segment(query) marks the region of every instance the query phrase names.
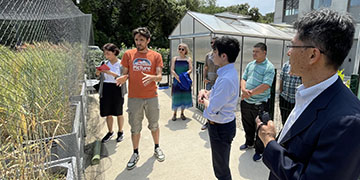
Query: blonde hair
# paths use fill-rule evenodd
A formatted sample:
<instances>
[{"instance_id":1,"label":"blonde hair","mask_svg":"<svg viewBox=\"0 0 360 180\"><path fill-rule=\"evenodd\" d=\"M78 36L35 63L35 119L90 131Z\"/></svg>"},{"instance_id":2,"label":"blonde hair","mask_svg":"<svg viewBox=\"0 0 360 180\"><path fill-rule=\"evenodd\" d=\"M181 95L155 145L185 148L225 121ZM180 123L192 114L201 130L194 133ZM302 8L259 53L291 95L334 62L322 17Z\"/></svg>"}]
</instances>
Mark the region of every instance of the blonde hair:
<instances>
[{"instance_id":1,"label":"blonde hair","mask_svg":"<svg viewBox=\"0 0 360 180\"><path fill-rule=\"evenodd\" d=\"M178 46L179 49L180 45L182 47L185 49L185 55L188 55L190 53L189 50L188 45L184 43L180 43Z\"/></svg>"}]
</instances>

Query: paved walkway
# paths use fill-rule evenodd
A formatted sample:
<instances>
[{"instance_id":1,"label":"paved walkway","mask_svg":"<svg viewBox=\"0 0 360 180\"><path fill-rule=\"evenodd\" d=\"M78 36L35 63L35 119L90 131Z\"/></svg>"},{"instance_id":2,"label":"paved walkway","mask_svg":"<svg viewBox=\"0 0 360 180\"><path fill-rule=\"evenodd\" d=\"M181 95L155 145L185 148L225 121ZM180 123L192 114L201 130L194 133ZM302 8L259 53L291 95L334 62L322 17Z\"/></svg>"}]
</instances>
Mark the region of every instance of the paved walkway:
<instances>
[{"instance_id":1,"label":"paved walkway","mask_svg":"<svg viewBox=\"0 0 360 180\"><path fill-rule=\"evenodd\" d=\"M163 162L159 162L153 157L154 146L151 134L147 127L147 119L144 120L139 149L140 158L135 169L131 170L126 170L126 165L132 154L132 148L130 132L130 127L128 123L128 114L124 112L125 123L124 127L125 137L122 142L117 143L114 136L112 140L102 145L101 154L102 156L99 165L90 165L90 161L92 153L92 144L96 139L100 139L106 134L107 130L105 119L99 116L98 94L89 96L89 110L90 116L87 123L87 133L85 151L85 176L86 180L94 179L99 180L182 180L211 180L216 179L213 172L211 158L211 152L207 130L201 131L200 129L205 120L202 116L202 113L194 107L185 111L186 121L179 119L176 122L171 120L172 115L170 89L164 90L158 90L160 107L160 146L165 154L167 159ZM255 162L251 159L254 153L254 148L247 151L240 151L239 146L245 142L244 133L239 120L237 118L237 131L232 146L230 161L230 166L233 179L240 180L246 179L257 180L262 180L267 179L269 171L262 162ZM114 119L114 131L117 132L117 126L116 119ZM125 99L124 110L127 110L127 96ZM239 111L236 116L239 117Z\"/></svg>"}]
</instances>

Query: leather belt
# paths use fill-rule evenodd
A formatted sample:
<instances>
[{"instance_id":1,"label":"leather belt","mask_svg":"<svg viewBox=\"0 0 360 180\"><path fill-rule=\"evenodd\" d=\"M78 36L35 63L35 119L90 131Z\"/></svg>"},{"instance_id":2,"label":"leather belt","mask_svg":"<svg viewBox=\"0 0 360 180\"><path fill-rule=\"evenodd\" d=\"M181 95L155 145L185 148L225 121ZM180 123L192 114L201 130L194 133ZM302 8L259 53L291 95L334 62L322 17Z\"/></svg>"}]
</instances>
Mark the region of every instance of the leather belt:
<instances>
[{"instance_id":1,"label":"leather belt","mask_svg":"<svg viewBox=\"0 0 360 180\"><path fill-rule=\"evenodd\" d=\"M218 123L208 120L209 124L213 125L218 124Z\"/></svg>"}]
</instances>

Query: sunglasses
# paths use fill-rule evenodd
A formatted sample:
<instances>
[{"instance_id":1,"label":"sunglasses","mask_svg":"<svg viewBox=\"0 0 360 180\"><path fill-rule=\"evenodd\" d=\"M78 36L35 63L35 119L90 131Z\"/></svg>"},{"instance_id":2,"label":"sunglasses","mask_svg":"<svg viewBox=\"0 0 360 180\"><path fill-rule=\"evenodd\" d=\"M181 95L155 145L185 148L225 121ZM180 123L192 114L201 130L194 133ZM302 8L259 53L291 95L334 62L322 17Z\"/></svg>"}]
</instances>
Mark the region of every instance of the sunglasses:
<instances>
[{"instance_id":1,"label":"sunglasses","mask_svg":"<svg viewBox=\"0 0 360 180\"><path fill-rule=\"evenodd\" d=\"M185 49L184 48L180 48L177 50L181 51L185 51Z\"/></svg>"}]
</instances>

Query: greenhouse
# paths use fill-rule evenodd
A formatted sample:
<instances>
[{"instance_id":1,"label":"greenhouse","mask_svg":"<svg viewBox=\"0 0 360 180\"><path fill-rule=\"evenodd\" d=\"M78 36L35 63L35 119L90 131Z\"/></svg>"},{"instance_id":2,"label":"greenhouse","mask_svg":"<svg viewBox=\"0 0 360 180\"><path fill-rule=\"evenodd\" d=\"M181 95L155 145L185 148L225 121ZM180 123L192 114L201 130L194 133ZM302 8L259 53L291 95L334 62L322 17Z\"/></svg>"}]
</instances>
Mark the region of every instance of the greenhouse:
<instances>
[{"instance_id":1,"label":"greenhouse","mask_svg":"<svg viewBox=\"0 0 360 180\"><path fill-rule=\"evenodd\" d=\"M268 59L273 63L279 75L283 63L290 59L286 54L287 52L286 46L295 35L295 31L291 25L281 24L266 24L254 22L248 19L249 17L226 12L212 15L188 11L169 37L170 41L171 57L176 56L177 54L177 45L181 42L188 44L190 49L196 71L191 75L196 85L196 79L201 76L202 66L205 60L205 56L211 49L210 45L211 37L220 37L225 35L232 36L238 39L241 46L241 50L236 62L236 67L239 72L239 77L241 77L243 71L247 64L253 60L252 55L252 50L254 45L259 42L263 42L267 44L268 49L267 54ZM343 72L348 76L354 73L358 75L359 61L355 56L357 49L357 39L359 32L359 28L357 28L354 45L341 68L346 70ZM197 87L194 87L193 93L195 94Z\"/></svg>"}]
</instances>

